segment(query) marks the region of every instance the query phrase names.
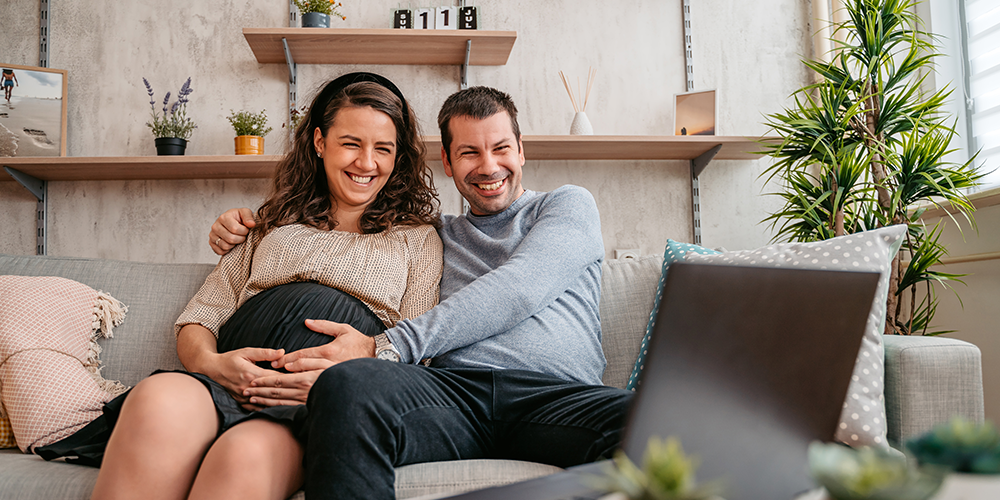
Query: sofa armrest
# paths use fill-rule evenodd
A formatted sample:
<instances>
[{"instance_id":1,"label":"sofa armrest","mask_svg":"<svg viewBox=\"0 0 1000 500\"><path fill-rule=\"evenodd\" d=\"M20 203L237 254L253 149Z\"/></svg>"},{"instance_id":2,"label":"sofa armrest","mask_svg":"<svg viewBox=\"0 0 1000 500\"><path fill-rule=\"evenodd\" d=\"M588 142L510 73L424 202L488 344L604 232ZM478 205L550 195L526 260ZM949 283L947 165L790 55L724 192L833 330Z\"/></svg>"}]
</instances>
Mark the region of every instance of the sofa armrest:
<instances>
[{"instance_id":1,"label":"sofa armrest","mask_svg":"<svg viewBox=\"0 0 1000 500\"><path fill-rule=\"evenodd\" d=\"M927 432L934 425L948 420L954 416L960 416L979 423L984 420L984 408L981 361L981 352L977 346L960 340L938 337L888 335L883 337L885 348L885 399L888 439L892 446L901 448L908 439Z\"/></svg>"}]
</instances>

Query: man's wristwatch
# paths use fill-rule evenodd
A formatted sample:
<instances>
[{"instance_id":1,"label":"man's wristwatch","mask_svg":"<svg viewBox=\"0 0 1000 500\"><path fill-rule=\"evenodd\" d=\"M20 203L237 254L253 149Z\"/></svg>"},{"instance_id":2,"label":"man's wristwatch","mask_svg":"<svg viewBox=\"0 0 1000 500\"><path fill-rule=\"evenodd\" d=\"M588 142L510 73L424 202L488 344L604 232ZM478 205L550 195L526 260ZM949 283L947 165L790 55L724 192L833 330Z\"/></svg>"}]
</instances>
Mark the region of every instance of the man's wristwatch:
<instances>
[{"instance_id":1,"label":"man's wristwatch","mask_svg":"<svg viewBox=\"0 0 1000 500\"><path fill-rule=\"evenodd\" d=\"M400 362L401 359L399 354L393 347L387 335L383 332L373 337L376 343L375 358L395 362Z\"/></svg>"}]
</instances>

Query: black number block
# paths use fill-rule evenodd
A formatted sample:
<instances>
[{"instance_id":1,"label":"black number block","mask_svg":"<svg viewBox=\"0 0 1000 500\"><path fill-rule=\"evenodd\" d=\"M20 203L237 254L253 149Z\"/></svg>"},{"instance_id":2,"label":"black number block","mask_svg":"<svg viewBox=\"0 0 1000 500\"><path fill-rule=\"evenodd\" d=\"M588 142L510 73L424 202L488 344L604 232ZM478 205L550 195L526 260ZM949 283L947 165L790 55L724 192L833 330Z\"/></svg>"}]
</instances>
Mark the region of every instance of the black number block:
<instances>
[{"instance_id":1,"label":"black number block","mask_svg":"<svg viewBox=\"0 0 1000 500\"><path fill-rule=\"evenodd\" d=\"M478 15L477 8L473 6L466 7L460 7L459 22L458 29L469 29L474 30L478 29Z\"/></svg>"},{"instance_id":2,"label":"black number block","mask_svg":"<svg viewBox=\"0 0 1000 500\"><path fill-rule=\"evenodd\" d=\"M413 22L412 12L409 10L399 9L401 10L394 10L393 21L393 28L400 29L413 29L412 20Z\"/></svg>"}]
</instances>

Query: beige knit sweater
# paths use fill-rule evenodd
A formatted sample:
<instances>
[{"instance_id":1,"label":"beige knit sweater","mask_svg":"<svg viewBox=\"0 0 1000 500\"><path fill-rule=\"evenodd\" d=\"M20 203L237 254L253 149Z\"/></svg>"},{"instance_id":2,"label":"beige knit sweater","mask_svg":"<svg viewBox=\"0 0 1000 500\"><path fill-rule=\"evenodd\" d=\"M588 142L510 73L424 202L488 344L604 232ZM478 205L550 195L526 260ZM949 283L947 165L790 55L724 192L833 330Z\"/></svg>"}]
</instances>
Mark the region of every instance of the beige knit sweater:
<instances>
[{"instance_id":1,"label":"beige knit sweater","mask_svg":"<svg viewBox=\"0 0 1000 500\"><path fill-rule=\"evenodd\" d=\"M286 283L311 281L336 288L361 300L390 328L400 319L417 317L437 304L439 296L439 283L442 272L442 243L435 229L430 225L400 226L377 234L361 234L334 230L325 231L298 224L278 227L262 238L259 231L251 231L247 241L237 246L224 256L174 324L176 334L184 324L199 323L218 336L219 329L243 303L260 292Z\"/></svg>"}]
</instances>

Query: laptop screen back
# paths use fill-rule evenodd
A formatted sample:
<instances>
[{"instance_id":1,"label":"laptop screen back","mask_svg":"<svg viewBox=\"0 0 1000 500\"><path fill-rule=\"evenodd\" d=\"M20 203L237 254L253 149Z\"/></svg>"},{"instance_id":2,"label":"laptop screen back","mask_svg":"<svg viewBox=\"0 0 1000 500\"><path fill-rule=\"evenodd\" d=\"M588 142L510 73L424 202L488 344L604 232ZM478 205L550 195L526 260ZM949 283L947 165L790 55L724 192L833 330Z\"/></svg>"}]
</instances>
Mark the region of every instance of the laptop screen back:
<instances>
[{"instance_id":1,"label":"laptop screen back","mask_svg":"<svg viewBox=\"0 0 1000 500\"><path fill-rule=\"evenodd\" d=\"M623 449L634 462L640 463L650 437L677 437L686 452L699 458L698 482L721 479L727 487L723 496L730 500L770 498L787 499L814 487L808 471L807 446L813 440L832 441L872 303L879 274L683 264L671 265L639 389L631 409Z\"/></svg>"}]
</instances>

